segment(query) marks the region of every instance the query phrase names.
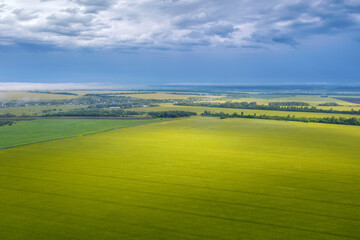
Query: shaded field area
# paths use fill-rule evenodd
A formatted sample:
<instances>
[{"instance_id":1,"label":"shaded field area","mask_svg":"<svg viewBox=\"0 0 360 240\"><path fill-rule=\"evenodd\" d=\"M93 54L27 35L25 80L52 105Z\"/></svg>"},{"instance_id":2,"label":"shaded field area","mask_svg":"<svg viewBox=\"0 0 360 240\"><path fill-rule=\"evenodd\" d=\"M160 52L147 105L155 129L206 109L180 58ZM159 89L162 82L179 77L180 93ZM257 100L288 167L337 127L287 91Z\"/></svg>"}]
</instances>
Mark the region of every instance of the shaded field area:
<instances>
[{"instance_id":1,"label":"shaded field area","mask_svg":"<svg viewBox=\"0 0 360 240\"><path fill-rule=\"evenodd\" d=\"M360 164L359 159L360 131L359 127L272 121L268 120L232 119L219 120L214 118L196 117L172 121L167 121L111 131L86 136L34 144L0 151L0 209L2 220L0 231L3 239L210 239L357 239L360 235Z\"/></svg>"},{"instance_id":2,"label":"shaded field area","mask_svg":"<svg viewBox=\"0 0 360 240\"><path fill-rule=\"evenodd\" d=\"M359 96L358 98L341 97L342 98L339 97L337 98L336 99L349 102L353 103L360 104L360 100Z\"/></svg>"},{"instance_id":3,"label":"shaded field area","mask_svg":"<svg viewBox=\"0 0 360 240\"><path fill-rule=\"evenodd\" d=\"M16 122L11 126L4 126L0 128L0 149L21 145L56 139L70 137L95 133L112 129L133 126L155 122L157 120L113 120L91 119L40 119L42 120L24 121Z\"/></svg>"}]
</instances>

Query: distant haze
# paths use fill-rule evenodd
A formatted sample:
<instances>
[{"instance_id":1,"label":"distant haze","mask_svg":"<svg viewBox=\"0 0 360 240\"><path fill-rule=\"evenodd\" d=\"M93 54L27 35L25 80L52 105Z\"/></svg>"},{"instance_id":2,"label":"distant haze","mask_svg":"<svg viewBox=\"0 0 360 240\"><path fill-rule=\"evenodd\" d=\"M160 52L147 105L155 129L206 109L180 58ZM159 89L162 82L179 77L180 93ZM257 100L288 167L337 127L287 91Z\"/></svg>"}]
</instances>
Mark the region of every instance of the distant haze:
<instances>
[{"instance_id":1,"label":"distant haze","mask_svg":"<svg viewBox=\"0 0 360 240\"><path fill-rule=\"evenodd\" d=\"M75 90L96 89L104 89L113 87L115 86L106 86L105 84L95 83L35 83L13 82L0 82L0 91L32 91L37 90L41 91L50 90Z\"/></svg>"}]
</instances>

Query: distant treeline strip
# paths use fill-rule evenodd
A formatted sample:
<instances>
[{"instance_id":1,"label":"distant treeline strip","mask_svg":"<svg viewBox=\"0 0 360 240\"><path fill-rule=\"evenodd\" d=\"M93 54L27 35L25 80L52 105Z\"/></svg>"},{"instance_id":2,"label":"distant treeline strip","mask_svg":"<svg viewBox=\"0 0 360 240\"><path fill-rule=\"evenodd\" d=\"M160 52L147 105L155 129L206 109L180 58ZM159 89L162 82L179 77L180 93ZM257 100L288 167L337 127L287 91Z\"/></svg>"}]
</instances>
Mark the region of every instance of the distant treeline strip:
<instances>
[{"instance_id":1,"label":"distant treeline strip","mask_svg":"<svg viewBox=\"0 0 360 240\"><path fill-rule=\"evenodd\" d=\"M279 105L285 103L275 104L277 103L272 103L268 105L259 105L255 102L231 102L227 101L229 102L221 103L202 102L194 103L187 102L179 103L174 105L189 106L200 106L204 107L227 108L244 109L265 110L285 111L298 112L309 112L324 113L347 114L356 115L360 115L360 110L355 110L347 111L328 109L320 109L315 107L299 106L291 105L286 106L284 105ZM291 104L295 104L292 101Z\"/></svg>"},{"instance_id":2,"label":"distant treeline strip","mask_svg":"<svg viewBox=\"0 0 360 240\"><path fill-rule=\"evenodd\" d=\"M275 107L288 106L293 106L297 107L302 106L310 106L310 104L305 102L271 102L270 101L269 106Z\"/></svg>"},{"instance_id":3,"label":"distant treeline strip","mask_svg":"<svg viewBox=\"0 0 360 240\"><path fill-rule=\"evenodd\" d=\"M43 115L43 117L125 117L137 115L141 115L145 114L143 112L133 111L127 111L119 109L108 110L106 109L76 109L69 111L65 112L49 113Z\"/></svg>"},{"instance_id":4,"label":"distant treeline strip","mask_svg":"<svg viewBox=\"0 0 360 240\"><path fill-rule=\"evenodd\" d=\"M10 127L13 123L13 121L0 121L0 127L3 126L9 125Z\"/></svg>"},{"instance_id":5,"label":"distant treeline strip","mask_svg":"<svg viewBox=\"0 0 360 240\"><path fill-rule=\"evenodd\" d=\"M184 117L188 117L193 116L198 114L194 112L184 111L159 111L157 112L148 112L148 115L152 117L153 118L175 118Z\"/></svg>"},{"instance_id":6,"label":"distant treeline strip","mask_svg":"<svg viewBox=\"0 0 360 240\"><path fill-rule=\"evenodd\" d=\"M233 118L242 118L263 119L274 120L291 121L304 122L325 123L332 124L351 125L355 125L360 126L360 121L359 119L354 117L350 118L342 118L344 117L337 118L333 117L315 118L298 117L287 115L289 116L274 116L264 115L250 114L246 115L242 112L241 114L236 113L230 114L222 112L218 113L213 112L209 111L205 111L200 115L202 116L213 117L220 117L220 119Z\"/></svg>"},{"instance_id":7,"label":"distant treeline strip","mask_svg":"<svg viewBox=\"0 0 360 240\"><path fill-rule=\"evenodd\" d=\"M104 109L77 109L66 112L51 113L45 114L41 117L129 117L143 115L145 114L145 112L137 111L129 111L118 109L110 109L112 110ZM158 112L148 112L147 115L153 118L170 118L189 117L197 114L195 112L181 111L160 111Z\"/></svg>"}]
</instances>

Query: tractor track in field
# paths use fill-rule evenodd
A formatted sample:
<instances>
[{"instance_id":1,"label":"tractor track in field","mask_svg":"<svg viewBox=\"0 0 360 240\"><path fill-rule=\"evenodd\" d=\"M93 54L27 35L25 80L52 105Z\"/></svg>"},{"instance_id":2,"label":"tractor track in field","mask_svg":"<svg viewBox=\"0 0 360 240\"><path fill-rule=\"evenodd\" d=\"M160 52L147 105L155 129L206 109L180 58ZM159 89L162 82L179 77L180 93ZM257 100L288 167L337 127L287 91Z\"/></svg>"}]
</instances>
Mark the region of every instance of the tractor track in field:
<instances>
[{"instance_id":1,"label":"tractor track in field","mask_svg":"<svg viewBox=\"0 0 360 240\"><path fill-rule=\"evenodd\" d=\"M99 189L106 189L114 191L126 192L130 193L150 195L170 198L179 199L193 200L203 202L207 202L217 204L222 204L227 205L247 207L252 208L256 208L268 210L274 210L291 213L295 213L307 215L320 217L333 218L339 220L344 220L356 222L360 222L360 219L326 214L316 213L308 211L296 210L291 209L287 209L280 207L275 207L267 206L256 204L240 202L229 201L223 200L214 200L205 198L197 197L193 197L178 195L161 193L155 192L136 190L124 188L103 186L93 185L92 187ZM0 177L5 177L43 182L67 185L75 185L81 187L87 186L85 184L70 182L59 181L46 179L19 176L7 175L0 175Z\"/></svg>"},{"instance_id":2,"label":"tractor track in field","mask_svg":"<svg viewBox=\"0 0 360 240\"><path fill-rule=\"evenodd\" d=\"M305 201L310 202L314 202L346 206L359 208L360 204L355 203L351 203L341 202L329 200L308 198L305 198L293 196L285 196L281 194L266 193L260 192L254 192L245 190L224 188L208 186L204 186L184 183L164 182L165 181L151 180L147 179L147 180L137 178L133 178L117 176L104 175L100 174L84 173L74 172L70 171L54 170L37 168L0 165L5 167L14 168L31 169L36 171L40 171L57 173L82 176L96 177L100 178L117 179L143 183L143 182L164 185L173 186L177 186L189 188L193 188L209 190L214 191L219 191L235 193L246 194L261 196L279 198L285 198Z\"/></svg>"},{"instance_id":3,"label":"tractor track in field","mask_svg":"<svg viewBox=\"0 0 360 240\"><path fill-rule=\"evenodd\" d=\"M220 216L208 213L204 213L188 211L175 209L165 208L156 206L146 205L142 205L131 203L127 203L104 199L94 199L86 197L76 196L65 194L48 192L36 191L21 189L8 188L4 187L0 187L2 189L10 191L23 192L30 194L45 195L57 197L61 198L74 199L81 201L95 202L97 203L115 205L132 207L133 208L137 208L163 212L170 213L186 215L196 217L205 218L223 221L229 222L242 223L261 226L269 227L273 227L279 229L295 230L296 231L331 236L344 238L351 239L358 239L357 237L353 236L324 231L322 230L304 228L300 227L274 223L260 221L248 219L243 219L235 217L228 217Z\"/></svg>"}]
</instances>

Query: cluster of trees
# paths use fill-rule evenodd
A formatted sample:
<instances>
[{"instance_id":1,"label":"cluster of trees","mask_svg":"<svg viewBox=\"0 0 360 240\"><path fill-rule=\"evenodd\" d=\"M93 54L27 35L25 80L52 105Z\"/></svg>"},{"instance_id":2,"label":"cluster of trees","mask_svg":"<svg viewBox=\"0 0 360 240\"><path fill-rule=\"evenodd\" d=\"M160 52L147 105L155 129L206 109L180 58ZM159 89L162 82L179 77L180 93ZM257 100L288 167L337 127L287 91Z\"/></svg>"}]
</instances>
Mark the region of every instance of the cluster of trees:
<instances>
[{"instance_id":1,"label":"cluster of trees","mask_svg":"<svg viewBox=\"0 0 360 240\"><path fill-rule=\"evenodd\" d=\"M195 103L188 102L178 103L174 105L189 106L201 106L206 107L229 108L244 109L267 110L285 111L300 112L309 112L328 113L345 114L360 115L360 110L355 110L347 111L328 109L321 109L314 107L300 106L302 107L290 106L279 106L263 105L259 105L255 102L232 102L228 101L224 103L201 102Z\"/></svg>"},{"instance_id":2,"label":"cluster of trees","mask_svg":"<svg viewBox=\"0 0 360 240\"><path fill-rule=\"evenodd\" d=\"M65 112L51 113L44 114L43 117L125 117L142 115L144 114L143 112L131 111L127 111L119 109L76 109L69 111Z\"/></svg>"},{"instance_id":3,"label":"cluster of trees","mask_svg":"<svg viewBox=\"0 0 360 240\"><path fill-rule=\"evenodd\" d=\"M320 118L313 117L309 118L305 117L297 117L288 115L286 116L272 116L261 114L262 115L253 114L249 114L247 115L242 112L241 114L235 113L231 114L222 112L218 113L216 113L209 111L205 111L200 115L202 116L215 117L220 117L220 119L231 118L243 118L264 119L275 120L292 121L305 122L326 123L333 124L354 125L360 125L360 121L357 117L348 118L339 117L341 118L330 117L326 117Z\"/></svg>"},{"instance_id":4,"label":"cluster of trees","mask_svg":"<svg viewBox=\"0 0 360 240\"><path fill-rule=\"evenodd\" d=\"M175 118L184 117L188 117L193 116L198 114L194 112L184 111L160 111L158 112L148 112L148 115L152 117L153 118Z\"/></svg>"},{"instance_id":5,"label":"cluster of trees","mask_svg":"<svg viewBox=\"0 0 360 240\"><path fill-rule=\"evenodd\" d=\"M318 104L318 106L341 106L341 105L335 102L328 102L324 103Z\"/></svg>"},{"instance_id":6,"label":"cluster of trees","mask_svg":"<svg viewBox=\"0 0 360 240\"><path fill-rule=\"evenodd\" d=\"M9 125L10 127L13 123L13 121L0 121L0 127L3 126Z\"/></svg>"},{"instance_id":7,"label":"cluster of trees","mask_svg":"<svg viewBox=\"0 0 360 240\"><path fill-rule=\"evenodd\" d=\"M305 102L271 102L270 101L269 106L281 107L279 106L298 106L296 107L303 106L310 106L310 104Z\"/></svg>"},{"instance_id":8,"label":"cluster of trees","mask_svg":"<svg viewBox=\"0 0 360 240\"><path fill-rule=\"evenodd\" d=\"M9 118L16 117L16 115L14 114L8 113L4 113L6 114L0 114L0 118Z\"/></svg>"}]
</instances>

